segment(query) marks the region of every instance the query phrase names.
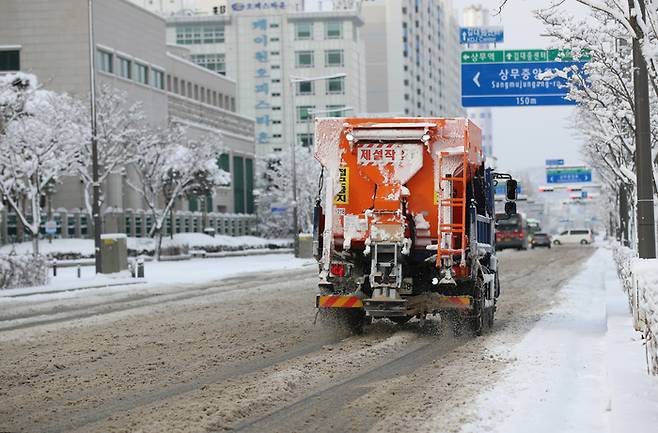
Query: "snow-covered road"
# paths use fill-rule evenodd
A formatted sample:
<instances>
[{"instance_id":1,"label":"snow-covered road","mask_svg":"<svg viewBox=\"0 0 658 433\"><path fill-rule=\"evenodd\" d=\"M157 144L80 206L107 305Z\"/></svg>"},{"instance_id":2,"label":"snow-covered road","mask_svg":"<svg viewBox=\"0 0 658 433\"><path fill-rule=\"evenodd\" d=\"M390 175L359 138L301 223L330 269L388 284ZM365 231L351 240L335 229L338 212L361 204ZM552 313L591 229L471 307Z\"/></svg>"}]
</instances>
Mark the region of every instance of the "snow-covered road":
<instances>
[{"instance_id":1,"label":"snow-covered road","mask_svg":"<svg viewBox=\"0 0 658 433\"><path fill-rule=\"evenodd\" d=\"M557 301L558 290L593 252L593 248L558 248L523 252L505 251L501 256L503 290L497 322L492 333L480 338L455 338L435 320L422 327L416 321L400 327L386 321L375 322L365 336L341 338L313 324L315 280L313 268L235 277L209 285L168 285L128 299L124 292L47 300L49 309L35 312L27 326L0 331L0 431L90 431L199 432L225 430L290 432L385 431L459 432L467 422L475 419L471 410L480 393L493 387L515 361L499 348L515 346Z\"/></svg>"}]
</instances>

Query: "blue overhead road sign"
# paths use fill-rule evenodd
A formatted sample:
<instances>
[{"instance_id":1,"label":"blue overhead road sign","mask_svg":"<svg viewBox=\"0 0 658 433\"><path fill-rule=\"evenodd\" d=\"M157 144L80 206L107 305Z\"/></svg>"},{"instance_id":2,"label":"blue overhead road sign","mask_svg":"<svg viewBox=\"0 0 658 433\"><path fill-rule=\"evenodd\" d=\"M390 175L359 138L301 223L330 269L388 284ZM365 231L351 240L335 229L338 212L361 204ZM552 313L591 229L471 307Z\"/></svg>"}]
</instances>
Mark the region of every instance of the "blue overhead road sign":
<instances>
[{"instance_id":1,"label":"blue overhead road sign","mask_svg":"<svg viewBox=\"0 0 658 433\"><path fill-rule=\"evenodd\" d=\"M460 27L460 44L479 44L500 43L504 42L504 32L503 27L497 26L483 26L479 27Z\"/></svg>"},{"instance_id":2,"label":"blue overhead road sign","mask_svg":"<svg viewBox=\"0 0 658 433\"><path fill-rule=\"evenodd\" d=\"M592 182L592 172L590 168L584 167L561 167L557 168L546 168L547 183L561 183Z\"/></svg>"},{"instance_id":3,"label":"blue overhead road sign","mask_svg":"<svg viewBox=\"0 0 658 433\"><path fill-rule=\"evenodd\" d=\"M467 107L565 105L575 105L575 102L565 99L568 91L565 78L557 77L547 80L540 79L539 75L544 72L574 67L582 69L586 62L564 61L555 62L484 63L465 63L461 64L462 72L462 106Z\"/></svg>"},{"instance_id":4,"label":"blue overhead road sign","mask_svg":"<svg viewBox=\"0 0 658 433\"><path fill-rule=\"evenodd\" d=\"M547 159L545 163L546 166L563 166L565 163L564 159Z\"/></svg>"}]
</instances>

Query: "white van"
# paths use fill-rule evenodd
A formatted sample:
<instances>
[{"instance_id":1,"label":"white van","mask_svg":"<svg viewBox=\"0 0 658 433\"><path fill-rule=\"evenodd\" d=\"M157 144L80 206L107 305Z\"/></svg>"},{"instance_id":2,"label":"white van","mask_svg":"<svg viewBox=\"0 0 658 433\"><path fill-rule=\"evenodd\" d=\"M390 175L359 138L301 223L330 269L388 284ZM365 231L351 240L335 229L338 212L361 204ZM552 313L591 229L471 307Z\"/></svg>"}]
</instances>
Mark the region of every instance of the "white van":
<instances>
[{"instance_id":1,"label":"white van","mask_svg":"<svg viewBox=\"0 0 658 433\"><path fill-rule=\"evenodd\" d=\"M573 229L564 231L558 235L553 236L553 245L570 244L580 244L585 245L593 243L593 234L591 229Z\"/></svg>"}]
</instances>

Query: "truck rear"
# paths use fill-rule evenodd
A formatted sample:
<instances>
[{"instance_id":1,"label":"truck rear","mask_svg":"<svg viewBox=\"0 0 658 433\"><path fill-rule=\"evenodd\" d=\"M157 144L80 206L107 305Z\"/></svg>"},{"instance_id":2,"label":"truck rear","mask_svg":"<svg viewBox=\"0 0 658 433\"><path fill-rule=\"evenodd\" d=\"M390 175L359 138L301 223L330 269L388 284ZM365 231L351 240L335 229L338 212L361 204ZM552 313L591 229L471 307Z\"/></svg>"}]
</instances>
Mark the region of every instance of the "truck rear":
<instances>
[{"instance_id":1,"label":"truck rear","mask_svg":"<svg viewBox=\"0 0 658 433\"><path fill-rule=\"evenodd\" d=\"M322 314L332 314L345 321L355 331L360 331L367 318L386 318L401 324L415 316L424 321L425 315L438 313L469 324L474 333L480 334L486 326L492 326L499 289L495 241L494 185L497 178L510 176L495 173L485 166L480 129L468 119L428 118L378 118L317 119L315 156L322 165L327 179L324 198L317 203L315 211L314 250L319 263L319 293L315 302ZM508 209L516 206L510 201Z\"/></svg>"}]
</instances>

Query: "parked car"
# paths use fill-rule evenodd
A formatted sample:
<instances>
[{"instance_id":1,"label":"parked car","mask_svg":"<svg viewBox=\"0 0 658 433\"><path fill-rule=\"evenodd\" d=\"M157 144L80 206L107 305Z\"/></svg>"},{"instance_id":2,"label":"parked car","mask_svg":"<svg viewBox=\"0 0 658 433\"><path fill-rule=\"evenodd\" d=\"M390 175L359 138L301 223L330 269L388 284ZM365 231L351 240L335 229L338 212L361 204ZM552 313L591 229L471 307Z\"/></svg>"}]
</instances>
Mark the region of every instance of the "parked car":
<instances>
[{"instance_id":1,"label":"parked car","mask_svg":"<svg viewBox=\"0 0 658 433\"><path fill-rule=\"evenodd\" d=\"M540 232L536 232L533 236L531 242L531 248L540 247L546 247L551 248L551 236L546 233Z\"/></svg>"},{"instance_id":2,"label":"parked car","mask_svg":"<svg viewBox=\"0 0 658 433\"><path fill-rule=\"evenodd\" d=\"M591 229L570 229L562 232L558 235L554 236L552 241L554 245L569 244L578 244L585 245L593 243L593 234Z\"/></svg>"}]
</instances>

